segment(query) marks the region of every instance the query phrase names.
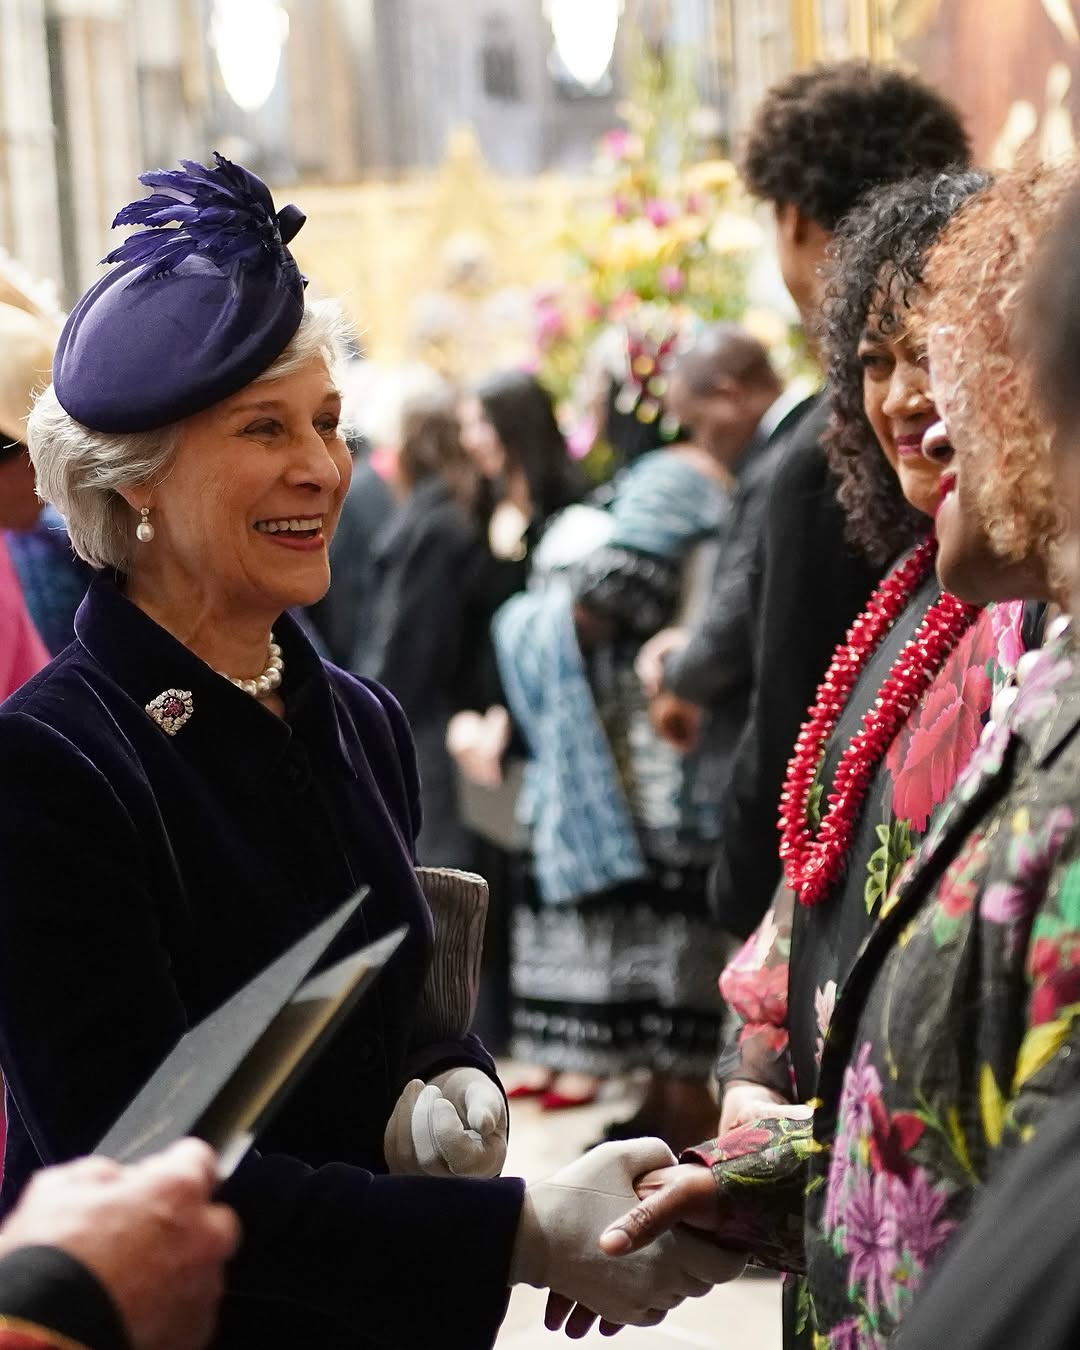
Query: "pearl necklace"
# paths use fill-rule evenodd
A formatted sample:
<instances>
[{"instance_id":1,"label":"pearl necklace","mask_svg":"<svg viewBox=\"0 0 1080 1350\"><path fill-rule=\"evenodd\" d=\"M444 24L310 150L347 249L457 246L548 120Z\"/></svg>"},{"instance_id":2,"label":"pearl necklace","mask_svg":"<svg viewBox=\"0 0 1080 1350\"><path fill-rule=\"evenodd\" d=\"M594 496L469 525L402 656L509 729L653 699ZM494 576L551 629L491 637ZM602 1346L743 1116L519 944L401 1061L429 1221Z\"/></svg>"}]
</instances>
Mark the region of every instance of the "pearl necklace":
<instances>
[{"instance_id":1,"label":"pearl necklace","mask_svg":"<svg viewBox=\"0 0 1080 1350\"><path fill-rule=\"evenodd\" d=\"M813 905L825 897L841 875L863 801L877 766L959 641L980 611L945 593L931 606L916 632L898 654L874 702L840 758L816 838L810 823L810 804L828 740L836 726L863 669L933 567L937 546L933 538L926 540L882 582L836 652L809 717L801 729L788 769L780 809L780 853L786 882L803 905Z\"/></svg>"},{"instance_id":2,"label":"pearl necklace","mask_svg":"<svg viewBox=\"0 0 1080 1350\"><path fill-rule=\"evenodd\" d=\"M217 672L239 689L257 699L265 698L280 687L283 675L284 663L280 647L275 641L271 632L267 664L262 674L254 679L237 679L221 671Z\"/></svg>"}]
</instances>

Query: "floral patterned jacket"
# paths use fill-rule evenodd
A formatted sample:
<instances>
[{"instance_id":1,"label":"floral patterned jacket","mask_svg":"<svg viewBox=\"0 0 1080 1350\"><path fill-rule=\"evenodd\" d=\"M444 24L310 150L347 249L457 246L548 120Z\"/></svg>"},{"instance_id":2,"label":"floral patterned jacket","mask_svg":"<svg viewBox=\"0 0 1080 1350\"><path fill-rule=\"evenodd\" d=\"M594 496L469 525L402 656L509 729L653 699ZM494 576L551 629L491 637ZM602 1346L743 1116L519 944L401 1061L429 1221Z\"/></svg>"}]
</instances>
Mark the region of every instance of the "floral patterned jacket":
<instances>
[{"instance_id":1,"label":"floral patterned jacket","mask_svg":"<svg viewBox=\"0 0 1080 1350\"><path fill-rule=\"evenodd\" d=\"M977 1191L1016 1146L1032 1136L1046 1110L1080 1080L1080 665L1066 636L1038 655L1004 721L989 724L980 747L895 887L838 998L824 1046L813 1126L761 1122L754 1160L730 1156L730 1137L696 1157L711 1164L720 1190L720 1239L751 1245L761 1260L808 1273L808 1293L803 1310L818 1350L879 1350L889 1343L926 1276L966 1215Z\"/></svg>"}]
</instances>

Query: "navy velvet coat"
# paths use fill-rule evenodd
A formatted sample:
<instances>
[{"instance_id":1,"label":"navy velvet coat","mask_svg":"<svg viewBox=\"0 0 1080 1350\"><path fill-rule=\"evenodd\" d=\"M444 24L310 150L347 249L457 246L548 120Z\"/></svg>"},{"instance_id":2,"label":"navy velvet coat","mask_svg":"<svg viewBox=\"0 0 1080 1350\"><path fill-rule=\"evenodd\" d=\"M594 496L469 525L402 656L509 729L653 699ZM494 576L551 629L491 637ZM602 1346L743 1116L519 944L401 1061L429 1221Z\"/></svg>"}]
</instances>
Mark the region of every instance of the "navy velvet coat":
<instances>
[{"instance_id":1,"label":"navy velvet coat","mask_svg":"<svg viewBox=\"0 0 1080 1350\"><path fill-rule=\"evenodd\" d=\"M284 721L221 678L126 599L110 576L95 580L76 619L76 642L0 708L0 1060L6 1080L9 1123L3 1194L8 1207L34 1167L87 1152L181 1035L365 882L373 891L330 957L408 923L410 937L260 1143L223 1191L244 1224L245 1244L232 1269L218 1345L231 1347L488 1346L504 1313L508 1266L521 1203L521 1182L388 1177L382 1153L383 1129L404 1082L458 1063L495 1071L476 1039L435 1046L414 1045L410 1033L429 959L432 921L413 871L419 790L410 735L400 708L384 690L322 663L295 624L284 616L275 629L286 661ZM144 710L167 687L191 691L194 716L170 739Z\"/></svg>"}]
</instances>

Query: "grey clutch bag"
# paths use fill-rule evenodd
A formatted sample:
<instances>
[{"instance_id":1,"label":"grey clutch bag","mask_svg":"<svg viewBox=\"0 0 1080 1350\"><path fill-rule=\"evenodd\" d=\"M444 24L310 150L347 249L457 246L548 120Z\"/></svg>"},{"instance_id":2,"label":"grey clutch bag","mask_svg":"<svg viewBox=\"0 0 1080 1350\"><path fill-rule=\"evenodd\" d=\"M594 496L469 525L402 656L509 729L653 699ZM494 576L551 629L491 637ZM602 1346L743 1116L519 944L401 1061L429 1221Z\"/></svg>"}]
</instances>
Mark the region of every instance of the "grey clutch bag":
<instances>
[{"instance_id":1,"label":"grey clutch bag","mask_svg":"<svg viewBox=\"0 0 1080 1350\"><path fill-rule=\"evenodd\" d=\"M415 1033L417 1044L432 1044L465 1036L472 1024L478 997L481 959L489 895L487 882L478 875L451 869L417 868L417 875L433 915L434 925L434 952L423 992Z\"/></svg>"}]
</instances>

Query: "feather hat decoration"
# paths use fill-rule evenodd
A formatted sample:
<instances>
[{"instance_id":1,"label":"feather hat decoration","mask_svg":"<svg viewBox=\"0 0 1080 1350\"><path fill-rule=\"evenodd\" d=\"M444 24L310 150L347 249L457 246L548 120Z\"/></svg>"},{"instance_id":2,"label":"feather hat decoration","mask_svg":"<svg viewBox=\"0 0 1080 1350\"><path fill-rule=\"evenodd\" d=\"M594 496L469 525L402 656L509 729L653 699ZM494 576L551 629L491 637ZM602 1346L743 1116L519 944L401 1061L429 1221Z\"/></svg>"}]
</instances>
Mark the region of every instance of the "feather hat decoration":
<instances>
[{"instance_id":1,"label":"feather hat decoration","mask_svg":"<svg viewBox=\"0 0 1080 1350\"><path fill-rule=\"evenodd\" d=\"M114 217L113 226L145 225L150 228L133 235L106 256L105 263L130 263L145 266L148 279L167 275L194 252L201 252L222 267L282 260L286 246L304 223L304 215L292 204L276 214L270 191L258 177L215 152L213 168L188 160L181 161L184 170L155 170L140 175L140 182L154 190L150 196L128 204Z\"/></svg>"},{"instance_id":2,"label":"feather hat decoration","mask_svg":"<svg viewBox=\"0 0 1080 1350\"><path fill-rule=\"evenodd\" d=\"M183 160L181 170L157 170L140 176L152 194L121 209L113 226L142 226L104 259L114 266L79 299L62 331L53 366L54 391L63 408L82 425L110 434L152 430L177 422L236 393L269 368L295 335L303 316L305 283L287 246L305 221L303 213L292 204L277 212L269 189L255 174L215 153L213 166Z\"/></svg>"}]
</instances>

